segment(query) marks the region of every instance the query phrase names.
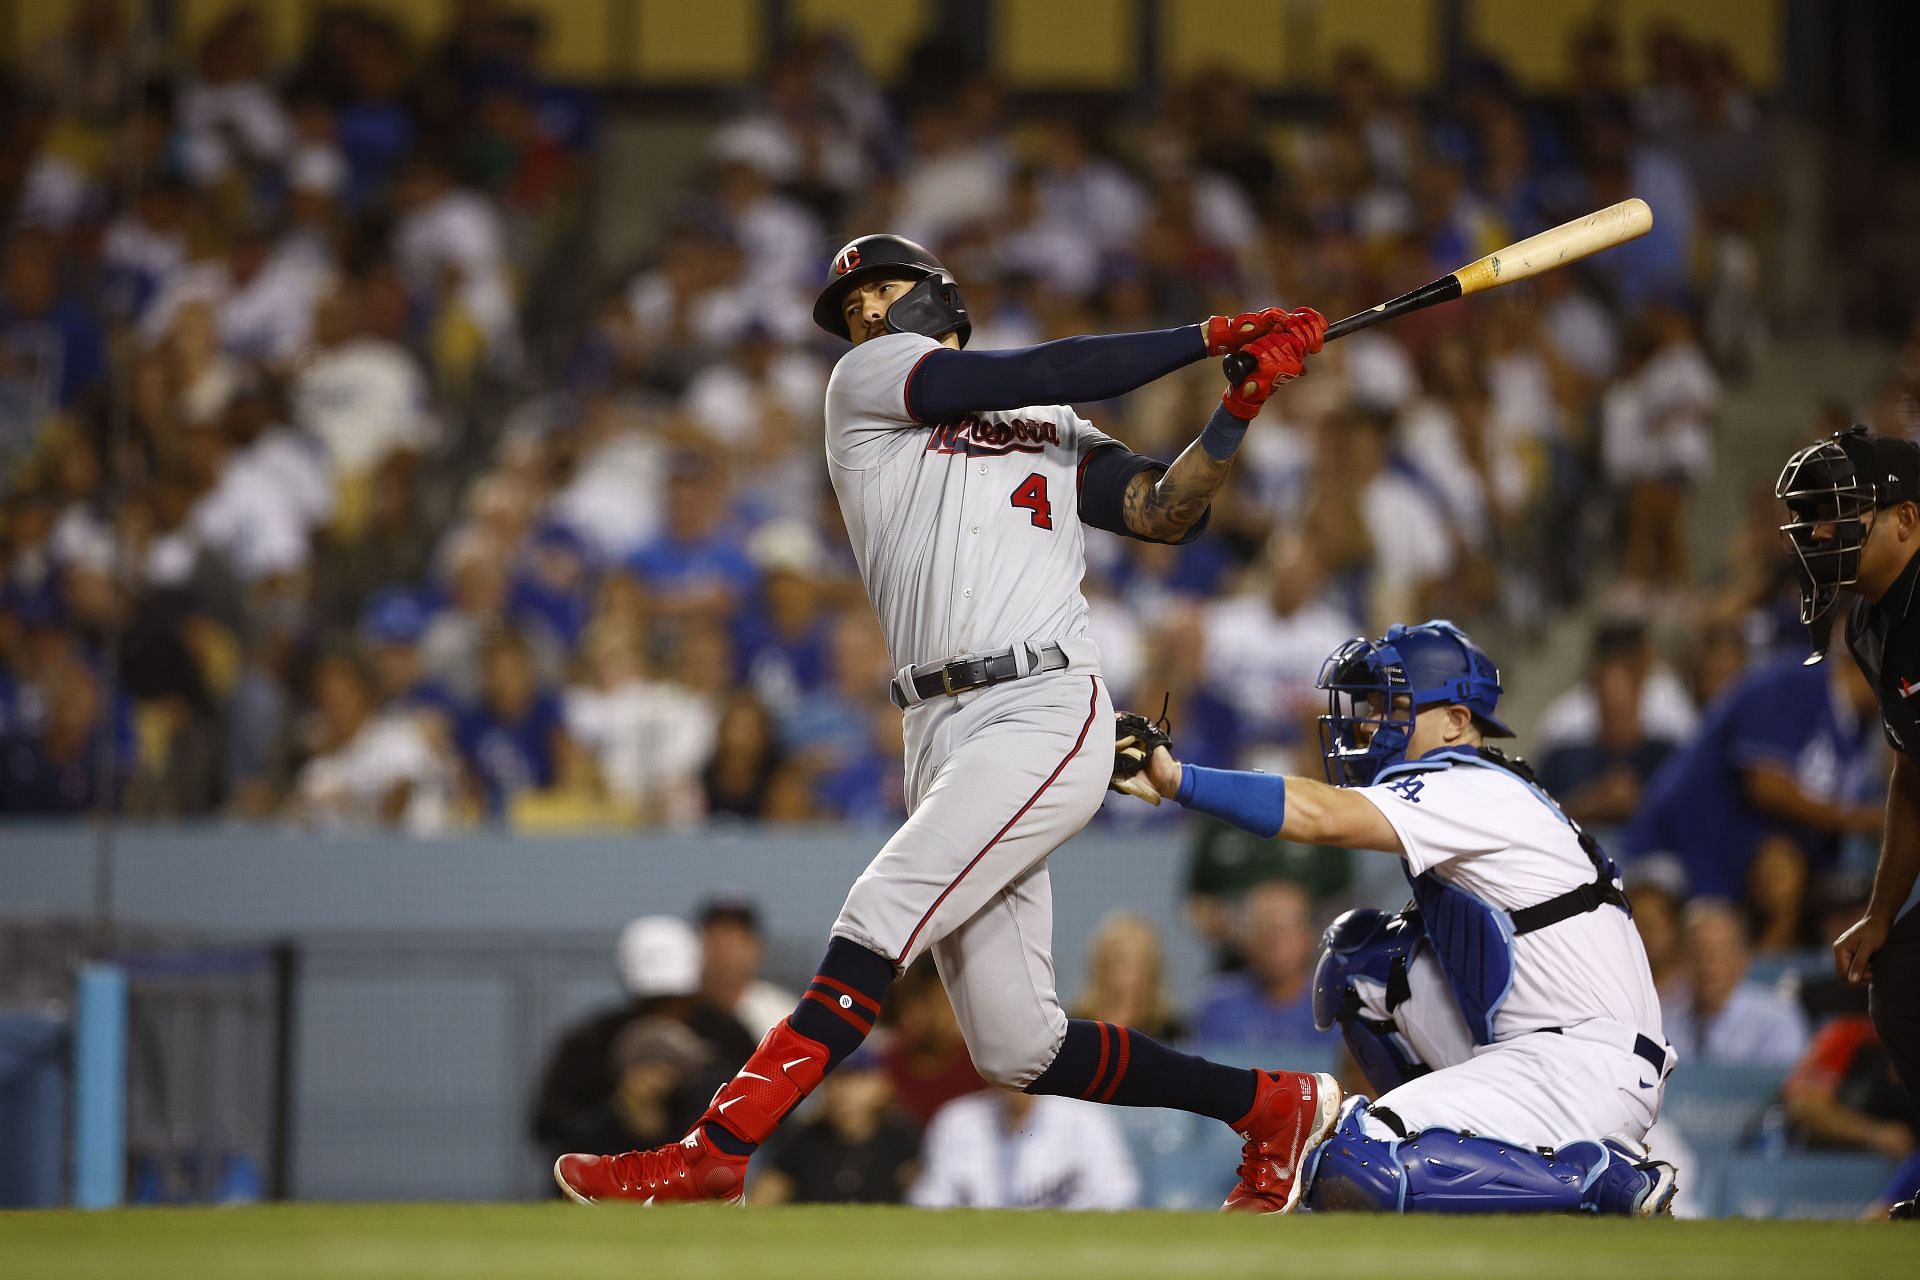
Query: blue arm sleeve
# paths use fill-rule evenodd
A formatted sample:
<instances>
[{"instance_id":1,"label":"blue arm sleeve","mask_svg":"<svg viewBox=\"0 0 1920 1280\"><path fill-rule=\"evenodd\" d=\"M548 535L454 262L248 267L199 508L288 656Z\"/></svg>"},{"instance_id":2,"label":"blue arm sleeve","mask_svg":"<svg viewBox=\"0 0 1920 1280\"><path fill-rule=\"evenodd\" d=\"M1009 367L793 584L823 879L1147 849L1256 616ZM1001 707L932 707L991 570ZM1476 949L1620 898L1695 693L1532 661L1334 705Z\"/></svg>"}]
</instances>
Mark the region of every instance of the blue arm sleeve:
<instances>
[{"instance_id":1,"label":"blue arm sleeve","mask_svg":"<svg viewBox=\"0 0 1920 1280\"><path fill-rule=\"evenodd\" d=\"M1166 330L1069 338L1011 351L955 351L943 348L928 353L910 374L906 388L906 406L916 421L935 424L973 412L1013 409L1031 405L1081 403L1115 398L1203 358L1206 348L1199 324Z\"/></svg>"},{"instance_id":2,"label":"blue arm sleeve","mask_svg":"<svg viewBox=\"0 0 1920 1280\"><path fill-rule=\"evenodd\" d=\"M1261 837L1276 837L1285 823L1285 779L1283 775L1206 768L1184 763L1180 788L1174 799L1185 807L1214 816Z\"/></svg>"}]
</instances>

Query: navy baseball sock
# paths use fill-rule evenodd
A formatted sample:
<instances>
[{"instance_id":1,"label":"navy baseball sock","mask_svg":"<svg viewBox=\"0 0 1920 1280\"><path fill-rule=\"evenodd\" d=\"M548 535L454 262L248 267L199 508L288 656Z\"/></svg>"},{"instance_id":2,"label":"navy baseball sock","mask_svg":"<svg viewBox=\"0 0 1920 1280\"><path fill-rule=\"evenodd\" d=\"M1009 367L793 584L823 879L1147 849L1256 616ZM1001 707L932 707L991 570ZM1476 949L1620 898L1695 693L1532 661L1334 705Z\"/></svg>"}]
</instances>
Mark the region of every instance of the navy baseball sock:
<instances>
[{"instance_id":1,"label":"navy baseball sock","mask_svg":"<svg viewBox=\"0 0 1920 1280\"><path fill-rule=\"evenodd\" d=\"M896 973L891 960L846 939L832 939L818 970L787 1022L792 1031L827 1048L826 1072L830 1071L862 1044L871 1031ZM756 1147L710 1121L702 1129L718 1149L736 1155L750 1154Z\"/></svg>"},{"instance_id":2,"label":"navy baseball sock","mask_svg":"<svg viewBox=\"0 0 1920 1280\"><path fill-rule=\"evenodd\" d=\"M1101 1021L1069 1020L1066 1037L1053 1063L1025 1089L1027 1093L1072 1096L1115 1105L1170 1108L1210 1116L1230 1125L1246 1116L1253 1106L1257 1077L1252 1070L1227 1066L1179 1052L1129 1028Z\"/></svg>"}]
</instances>

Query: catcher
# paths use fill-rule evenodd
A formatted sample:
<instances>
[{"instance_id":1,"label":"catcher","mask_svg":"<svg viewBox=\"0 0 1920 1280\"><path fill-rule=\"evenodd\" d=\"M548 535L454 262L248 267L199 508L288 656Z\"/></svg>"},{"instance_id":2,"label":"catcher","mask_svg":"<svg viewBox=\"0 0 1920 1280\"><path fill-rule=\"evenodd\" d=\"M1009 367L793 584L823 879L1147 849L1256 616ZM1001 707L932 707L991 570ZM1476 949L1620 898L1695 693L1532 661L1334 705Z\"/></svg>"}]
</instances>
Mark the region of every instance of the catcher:
<instances>
[{"instance_id":1,"label":"catcher","mask_svg":"<svg viewBox=\"0 0 1920 1280\"><path fill-rule=\"evenodd\" d=\"M1114 787L1156 803L1164 796L1263 836L1394 853L1403 859L1416 905L1398 914L1351 910L1330 926L1315 976L1315 1020L1324 1030L1336 1024L1379 1097L1349 1097L1329 1138L1305 1155L1299 1202L1310 1208L1440 1213L1570 1211L1647 1216L1669 1210L1676 1189L1673 1166L1647 1159L1643 1144L1676 1057L1661 1035L1661 1007L1612 862L1533 780L1525 765L1485 744L1512 734L1496 713L1501 684L1494 663L1457 626L1438 620L1349 641L1327 659L1318 682L1330 702L1320 724L1329 785L1309 779L1185 766L1174 757L1164 726L1124 714L1119 720Z\"/></svg>"}]
</instances>

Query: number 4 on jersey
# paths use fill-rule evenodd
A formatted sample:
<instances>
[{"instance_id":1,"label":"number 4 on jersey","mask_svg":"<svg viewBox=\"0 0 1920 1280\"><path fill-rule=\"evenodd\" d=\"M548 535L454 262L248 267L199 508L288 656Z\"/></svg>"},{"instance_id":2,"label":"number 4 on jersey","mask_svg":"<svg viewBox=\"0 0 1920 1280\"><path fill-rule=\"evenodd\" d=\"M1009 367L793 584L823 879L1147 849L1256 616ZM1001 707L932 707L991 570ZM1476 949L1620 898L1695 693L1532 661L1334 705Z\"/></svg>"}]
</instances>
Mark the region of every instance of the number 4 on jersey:
<instances>
[{"instance_id":1,"label":"number 4 on jersey","mask_svg":"<svg viewBox=\"0 0 1920 1280\"><path fill-rule=\"evenodd\" d=\"M1009 497L1012 506L1030 511L1032 526L1050 530L1053 526L1046 478L1038 473L1031 473Z\"/></svg>"}]
</instances>

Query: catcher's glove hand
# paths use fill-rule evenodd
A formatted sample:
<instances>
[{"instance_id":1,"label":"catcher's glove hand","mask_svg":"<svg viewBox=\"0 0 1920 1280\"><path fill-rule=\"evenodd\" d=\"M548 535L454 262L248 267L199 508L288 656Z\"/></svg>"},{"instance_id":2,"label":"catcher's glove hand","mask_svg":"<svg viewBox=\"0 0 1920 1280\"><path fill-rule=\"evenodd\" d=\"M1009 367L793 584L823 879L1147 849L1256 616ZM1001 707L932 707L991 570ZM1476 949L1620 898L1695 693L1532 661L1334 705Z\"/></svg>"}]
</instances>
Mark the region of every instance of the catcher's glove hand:
<instances>
[{"instance_id":1,"label":"catcher's glove hand","mask_svg":"<svg viewBox=\"0 0 1920 1280\"><path fill-rule=\"evenodd\" d=\"M1161 747L1172 748L1164 701L1162 715L1155 721L1137 713L1116 713L1115 759L1109 789L1137 797L1157 806L1163 799L1145 775L1153 751Z\"/></svg>"}]
</instances>

